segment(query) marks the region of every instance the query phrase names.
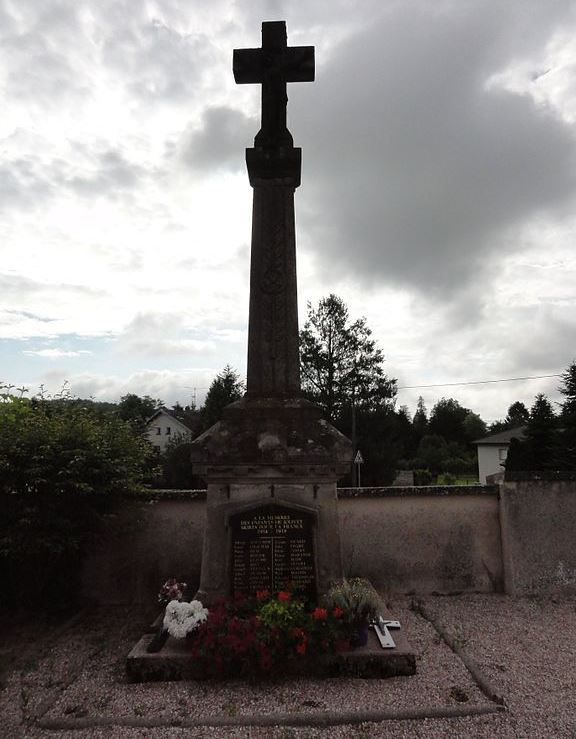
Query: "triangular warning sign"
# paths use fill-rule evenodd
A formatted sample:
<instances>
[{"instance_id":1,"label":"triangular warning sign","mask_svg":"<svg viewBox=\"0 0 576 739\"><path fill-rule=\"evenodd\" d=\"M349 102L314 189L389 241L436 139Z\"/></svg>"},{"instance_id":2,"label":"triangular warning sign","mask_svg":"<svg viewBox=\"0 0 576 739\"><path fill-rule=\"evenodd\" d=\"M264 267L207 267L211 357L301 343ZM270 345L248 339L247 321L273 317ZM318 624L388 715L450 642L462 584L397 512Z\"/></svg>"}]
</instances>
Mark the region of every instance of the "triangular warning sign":
<instances>
[{"instance_id":1,"label":"triangular warning sign","mask_svg":"<svg viewBox=\"0 0 576 739\"><path fill-rule=\"evenodd\" d=\"M354 460L354 464L363 464L364 462L364 460L360 450L358 450L355 456Z\"/></svg>"}]
</instances>

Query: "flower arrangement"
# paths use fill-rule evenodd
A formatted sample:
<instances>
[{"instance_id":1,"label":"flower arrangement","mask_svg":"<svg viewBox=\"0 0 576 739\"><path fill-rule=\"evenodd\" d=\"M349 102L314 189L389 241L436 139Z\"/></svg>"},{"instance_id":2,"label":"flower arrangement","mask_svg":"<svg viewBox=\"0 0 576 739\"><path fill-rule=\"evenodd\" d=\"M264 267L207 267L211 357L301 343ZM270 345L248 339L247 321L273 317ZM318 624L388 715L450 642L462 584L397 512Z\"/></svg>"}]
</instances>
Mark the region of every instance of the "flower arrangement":
<instances>
[{"instance_id":1,"label":"flower arrangement","mask_svg":"<svg viewBox=\"0 0 576 739\"><path fill-rule=\"evenodd\" d=\"M199 600L194 600L189 603L176 600L172 600L167 605L163 623L163 629L171 636L175 638L181 639L185 638L201 624L207 620L209 612Z\"/></svg>"},{"instance_id":2,"label":"flower arrangement","mask_svg":"<svg viewBox=\"0 0 576 739\"><path fill-rule=\"evenodd\" d=\"M186 582L179 582L174 578L170 578L163 585L158 594L158 602L162 605L166 605L171 601L181 601L187 586Z\"/></svg>"},{"instance_id":3,"label":"flower arrangement","mask_svg":"<svg viewBox=\"0 0 576 739\"><path fill-rule=\"evenodd\" d=\"M207 620L198 627L191 645L192 656L197 664L199 673L218 677L229 676L264 674L273 670L277 673L289 671L299 665L303 659L348 648L349 644L347 637L349 628L344 621L342 609L318 607L308 610L304 601L289 591L284 590L274 594L260 590L254 598L238 597L228 601L222 601L211 608Z\"/></svg>"},{"instance_id":4,"label":"flower arrangement","mask_svg":"<svg viewBox=\"0 0 576 739\"><path fill-rule=\"evenodd\" d=\"M382 601L370 583L360 577L352 579L345 579L334 584L323 598L323 605L329 609L339 609L345 622L351 625L368 622L379 615L382 609Z\"/></svg>"}]
</instances>

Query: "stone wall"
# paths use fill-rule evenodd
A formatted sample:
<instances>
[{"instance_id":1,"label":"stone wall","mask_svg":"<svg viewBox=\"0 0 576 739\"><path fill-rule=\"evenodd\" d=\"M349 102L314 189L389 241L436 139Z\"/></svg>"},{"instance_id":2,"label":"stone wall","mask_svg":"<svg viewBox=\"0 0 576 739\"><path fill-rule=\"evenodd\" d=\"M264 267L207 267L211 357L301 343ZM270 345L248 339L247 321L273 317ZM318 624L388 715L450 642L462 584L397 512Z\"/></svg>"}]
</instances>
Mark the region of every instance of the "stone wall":
<instances>
[{"instance_id":1,"label":"stone wall","mask_svg":"<svg viewBox=\"0 0 576 739\"><path fill-rule=\"evenodd\" d=\"M372 579L375 585L401 592L423 592L488 591L500 588L502 576L496 488L465 487L339 489L339 503L345 571L348 575L361 574ZM205 491L158 491L145 497L135 497L124 502L118 515L108 521L102 539L89 556L85 568L84 591L87 598L106 603L141 603L153 601L161 583L171 575L183 579L194 589L198 586L205 515Z\"/></svg>"},{"instance_id":2,"label":"stone wall","mask_svg":"<svg viewBox=\"0 0 576 739\"><path fill-rule=\"evenodd\" d=\"M498 486L377 488L339 489L339 508L345 574L368 576L377 587L403 593L506 592L515 595L547 595L563 592L576 592L576 480L523 480ZM102 603L152 603L163 580L172 576L184 579L195 590L199 579L205 515L205 491L158 491L123 501L119 514L107 521L101 542L91 552L85 567L84 590L87 597Z\"/></svg>"},{"instance_id":3,"label":"stone wall","mask_svg":"<svg viewBox=\"0 0 576 739\"><path fill-rule=\"evenodd\" d=\"M534 479L514 482L505 482L501 487L501 518L503 545L503 555L506 592L515 595L535 595L544 596L562 593L576 593L576 480L551 480L547 481Z\"/></svg>"},{"instance_id":4,"label":"stone wall","mask_svg":"<svg viewBox=\"0 0 576 739\"><path fill-rule=\"evenodd\" d=\"M84 594L88 599L107 604L153 603L160 587L165 580L173 576L188 583L195 590L199 580L205 513L205 496L195 491L167 491L163 494L145 498L135 497L122 502L119 513L107 521L101 537L87 558L84 575Z\"/></svg>"},{"instance_id":5,"label":"stone wall","mask_svg":"<svg viewBox=\"0 0 576 739\"><path fill-rule=\"evenodd\" d=\"M407 593L491 592L503 589L502 555L499 522L497 488L476 486L464 487L433 487L362 489L362 494L356 498L354 489L341 491L340 499L343 557L346 574L367 576L376 587Z\"/></svg>"}]
</instances>

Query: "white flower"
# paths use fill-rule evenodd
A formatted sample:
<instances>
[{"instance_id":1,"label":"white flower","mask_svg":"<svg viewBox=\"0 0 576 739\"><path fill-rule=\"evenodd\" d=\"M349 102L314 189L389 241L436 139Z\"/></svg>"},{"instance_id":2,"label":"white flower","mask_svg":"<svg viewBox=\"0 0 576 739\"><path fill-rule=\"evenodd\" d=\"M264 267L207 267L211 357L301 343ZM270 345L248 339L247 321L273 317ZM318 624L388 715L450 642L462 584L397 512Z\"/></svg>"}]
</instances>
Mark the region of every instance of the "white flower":
<instances>
[{"instance_id":1,"label":"white flower","mask_svg":"<svg viewBox=\"0 0 576 739\"><path fill-rule=\"evenodd\" d=\"M185 638L187 634L195 629L199 624L207 619L208 613L208 609L204 608L201 602L197 600L189 602L183 602L176 600L172 600L167 605L163 623L163 627L168 631L169 635L175 638Z\"/></svg>"}]
</instances>

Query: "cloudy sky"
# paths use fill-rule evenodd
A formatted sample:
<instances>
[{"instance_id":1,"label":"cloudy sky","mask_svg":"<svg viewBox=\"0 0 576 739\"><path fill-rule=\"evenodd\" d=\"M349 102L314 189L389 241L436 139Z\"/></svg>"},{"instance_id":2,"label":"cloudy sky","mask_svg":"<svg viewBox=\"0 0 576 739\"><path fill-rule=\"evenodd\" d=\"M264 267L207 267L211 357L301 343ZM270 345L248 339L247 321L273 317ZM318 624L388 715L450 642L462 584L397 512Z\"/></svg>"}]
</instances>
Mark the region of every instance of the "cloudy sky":
<instances>
[{"instance_id":1,"label":"cloudy sky","mask_svg":"<svg viewBox=\"0 0 576 739\"><path fill-rule=\"evenodd\" d=\"M307 305L334 291L347 302L352 317L365 316L385 354L387 371L401 387L556 374L576 358L576 7L572 0L311 0L305 2L210 0L0 0L0 381L55 391L67 380L76 395L115 400L127 392L150 394L169 403L203 397L212 377L228 362L245 374L251 201L243 154L259 128L259 87L233 84L232 49L259 46L261 20L287 20L289 44L316 46L316 82L289 85L289 126L303 153L303 183L296 196L300 320L303 324ZM529 381L399 390L398 402L413 409L420 393L430 408L440 396L454 397L490 421L505 415L508 405L519 398L530 404L537 391L558 399L556 378Z\"/></svg>"}]
</instances>

